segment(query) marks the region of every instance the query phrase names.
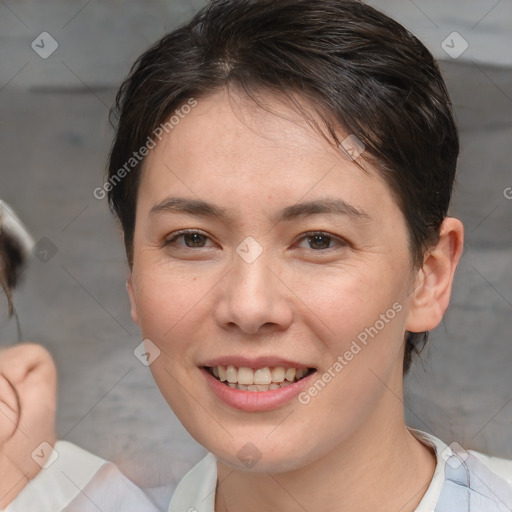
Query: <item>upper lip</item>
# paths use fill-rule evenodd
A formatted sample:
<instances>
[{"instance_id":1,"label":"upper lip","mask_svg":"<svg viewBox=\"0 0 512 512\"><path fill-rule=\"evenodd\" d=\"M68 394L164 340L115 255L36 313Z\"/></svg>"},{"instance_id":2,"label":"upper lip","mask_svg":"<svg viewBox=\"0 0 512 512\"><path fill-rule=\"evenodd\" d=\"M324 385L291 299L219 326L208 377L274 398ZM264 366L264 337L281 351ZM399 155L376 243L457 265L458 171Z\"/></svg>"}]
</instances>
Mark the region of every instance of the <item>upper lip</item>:
<instances>
[{"instance_id":1,"label":"upper lip","mask_svg":"<svg viewBox=\"0 0 512 512\"><path fill-rule=\"evenodd\" d=\"M294 368L298 369L303 368L312 368L312 366L295 361L273 356L265 356L254 358L250 358L238 356L220 356L213 359L206 360L198 366L208 367L225 366L231 365L238 367L258 368L271 367L275 367Z\"/></svg>"}]
</instances>

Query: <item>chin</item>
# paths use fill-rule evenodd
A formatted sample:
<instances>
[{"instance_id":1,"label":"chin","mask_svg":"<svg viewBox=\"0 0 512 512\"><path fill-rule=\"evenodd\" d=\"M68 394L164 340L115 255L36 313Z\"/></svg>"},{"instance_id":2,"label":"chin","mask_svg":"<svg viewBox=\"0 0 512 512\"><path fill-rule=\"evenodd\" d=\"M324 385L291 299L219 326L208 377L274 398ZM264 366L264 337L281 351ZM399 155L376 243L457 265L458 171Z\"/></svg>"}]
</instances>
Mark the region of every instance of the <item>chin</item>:
<instances>
[{"instance_id":1,"label":"chin","mask_svg":"<svg viewBox=\"0 0 512 512\"><path fill-rule=\"evenodd\" d=\"M226 465L236 470L257 473L270 473L274 474L290 472L297 470L307 465L308 461L298 457L296 452L292 455L288 453L278 452L274 450L266 450L262 451L254 449L255 445L250 445L249 443L236 453L210 450L216 457Z\"/></svg>"},{"instance_id":2,"label":"chin","mask_svg":"<svg viewBox=\"0 0 512 512\"><path fill-rule=\"evenodd\" d=\"M231 437L226 435L222 444L218 438L212 440L211 433L204 432L204 437L200 435L194 438L203 446L215 455L217 459L233 469L257 473L283 473L297 470L315 461L318 457L317 448L313 446L308 447L304 439L296 439L289 436L275 436L275 439L269 439L267 428L261 435L245 435L235 434Z\"/></svg>"}]
</instances>

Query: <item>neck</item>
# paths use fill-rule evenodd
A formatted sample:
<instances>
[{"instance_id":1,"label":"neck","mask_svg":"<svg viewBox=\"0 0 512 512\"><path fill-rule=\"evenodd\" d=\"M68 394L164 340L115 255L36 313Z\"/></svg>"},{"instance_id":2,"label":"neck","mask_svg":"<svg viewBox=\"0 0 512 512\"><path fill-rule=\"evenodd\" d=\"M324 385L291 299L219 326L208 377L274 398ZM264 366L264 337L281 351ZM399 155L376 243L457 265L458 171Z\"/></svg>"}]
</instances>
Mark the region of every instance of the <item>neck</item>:
<instances>
[{"instance_id":1,"label":"neck","mask_svg":"<svg viewBox=\"0 0 512 512\"><path fill-rule=\"evenodd\" d=\"M375 411L365 424L325 456L304 467L284 473L258 473L237 470L218 461L219 484L216 495L216 512L253 512L273 509L282 512L294 512L298 510L321 510L325 512L335 512L356 510L360 512L389 511L413 512L426 492L435 470L436 460L434 453L414 437L405 426L401 402L390 393L390 400L381 404L380 411Z\"/></svg>"}]
</instances>

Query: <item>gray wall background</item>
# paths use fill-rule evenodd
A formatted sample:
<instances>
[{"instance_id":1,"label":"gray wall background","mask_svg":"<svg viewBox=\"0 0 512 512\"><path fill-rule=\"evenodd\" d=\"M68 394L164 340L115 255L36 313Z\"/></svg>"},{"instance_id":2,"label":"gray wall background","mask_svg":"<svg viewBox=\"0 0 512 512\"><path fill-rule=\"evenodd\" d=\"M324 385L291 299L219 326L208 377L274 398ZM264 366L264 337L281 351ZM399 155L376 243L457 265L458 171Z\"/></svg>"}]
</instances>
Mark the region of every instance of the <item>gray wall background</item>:
<instances>
[{"instance_id":1,"label":"gray wall background","mask_svg":"<svg viewBox=\"0 0 512 512\"><path fill-rule=\"evenodd\" d=\"M140 52L203 5L203 1L123 1L5 0L0 3L0 196L15 208L47 255L35 255L15 298L25 338L47 345L58 363L60 380L58 423L59 435L119 464L129 477L146 486L179 479L204 451L188 436L160 396L147 369L132 354L140 340L137 328L131 323L125 285L127 270L119 233L104 202L93 198L92 190L101 183L112 132L107 123L108 109L118 84ZM505 192L512 184L511 162L512 108L512 2L508 0L438 1L380 0L371 3L392 15L420 37L439 58L454 102L463 145L452 214L461 218L466 225L466 250L456 280L451 307L442 325L433 333L429 345L407 379L406 418L411 425L432 432L447 441L501 456L512 457L512 342L512 203ZM43 60L30 45L45 31L59 44L55 52ZM1 324L2 344L15 339L13 321ZM469 45L462 55L453 58L465 45ZM45 38L47 52L51 41Z\"/></svg>"}]
</instances>

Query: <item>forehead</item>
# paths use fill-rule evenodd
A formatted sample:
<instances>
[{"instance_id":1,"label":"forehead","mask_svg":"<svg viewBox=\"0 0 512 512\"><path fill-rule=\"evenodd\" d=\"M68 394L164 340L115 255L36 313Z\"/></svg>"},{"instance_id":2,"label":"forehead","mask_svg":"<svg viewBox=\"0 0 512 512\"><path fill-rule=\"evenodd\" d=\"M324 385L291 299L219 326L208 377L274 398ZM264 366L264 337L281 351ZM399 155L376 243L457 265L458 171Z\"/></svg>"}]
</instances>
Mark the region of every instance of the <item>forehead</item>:
<instances>
[{"instance_id":1,"label":"forehead","mask_svg":"<svg viewBox=\"0 0 512 512\"><path fill-rule=\"evenodd\" d=\"M277 198L291 202L303 199L313 200L316 196L337 195L351 196L355 209L364 196L391 195L378 172L361 157L354 161L311 126L297 110L287 105L283 99L270 96L260 98L258 103L245 95L223 89L215 94L197 100L197 105L181 118L146 157L141 188L150 190L153 196L153 205L165 198L171 190L200 198L220 198L240 207ZM348 134L340 132L340 140L344 140Z\"/></svg>"},{"instance_id":2,"label":"forehead","mask_svg":"<svg viewBox=\"0 0 512 512\"><path fill-rule=\"evenodd\" d=\"M285 160L294 160L309 154L326 161L332 158L335 153L324 138L314 130L296 110L287 104L286 98L273 95L260 96L255 100L236 90L224 88L212 95L200 99L195 109L182 119L169 135L168 141L174 148L182 143L193 144L196 150L188 156L202 158L206 150L212 162L216 157L223 160L224 168L230 159L238 168L243 162L247 168L255 170L256 164L265 162L268 168L275 168Z\"/></svg>"}]
</instances>

